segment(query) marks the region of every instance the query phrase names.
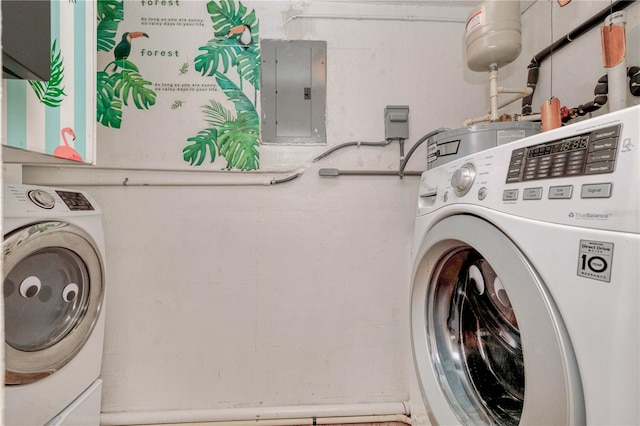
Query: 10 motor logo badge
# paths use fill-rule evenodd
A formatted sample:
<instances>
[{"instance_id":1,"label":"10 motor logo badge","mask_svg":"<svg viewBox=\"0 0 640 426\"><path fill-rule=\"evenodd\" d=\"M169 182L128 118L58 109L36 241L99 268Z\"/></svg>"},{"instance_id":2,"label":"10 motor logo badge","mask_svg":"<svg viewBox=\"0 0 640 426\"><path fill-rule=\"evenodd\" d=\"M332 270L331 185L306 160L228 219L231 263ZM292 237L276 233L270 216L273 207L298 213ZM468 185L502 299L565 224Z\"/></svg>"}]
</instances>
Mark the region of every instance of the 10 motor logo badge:
<instances>
[{"instance_id":1,"label":"10 motor logo badge","mask_svg":"<svg viewBox=\"0 0 640 426\"><path fill-rule=\"evenodd\" d=\"M581 240L579 250L577 274L579 276L606 282L610 282L614 243L586 240Z\"/></svg>"}]
</instances>

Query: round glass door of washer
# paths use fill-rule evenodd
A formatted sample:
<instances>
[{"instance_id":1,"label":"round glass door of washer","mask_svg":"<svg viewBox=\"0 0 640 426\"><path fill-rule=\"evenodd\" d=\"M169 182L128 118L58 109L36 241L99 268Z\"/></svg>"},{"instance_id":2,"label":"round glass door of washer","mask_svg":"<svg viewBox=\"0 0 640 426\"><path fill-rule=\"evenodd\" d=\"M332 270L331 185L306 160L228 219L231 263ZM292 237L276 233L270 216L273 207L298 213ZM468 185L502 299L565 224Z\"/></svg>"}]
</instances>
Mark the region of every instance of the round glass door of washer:
<instances>
[{"instance_id":1,"label":"round glass door of washer","mask_svg":"<svg viewBox=\"0 0 640 426\"><path fill-rule=\"evenodd\" d=\"M72 225L62 222L45 222L28 226L6 236L3 245L3 276L5 323L5 382L10 385L31 383L52 374L71 360L81 349L90 336L100 311L104 292L102 261L94 243L84 231Z\"/></svg>"},{"instance_id":2,"label":"round glass door of washer","mask_svg":"<svg viewBox=\"0 0 640 426\"><path fill-rule=\"evenodd\" d=\"M454 215L439 221L427 234L420 248L413 278L411 313L412 338L414 361L425 405L436 424L499 425L538 424L579 424L584 418L584 400L580 378L571 343L558 311L544 284L524 254L500 229L483 219L469 215Z\"/></svg>"},{"instance_id":3,"label":"round glass door of washer","mask_svg":"<svg viewBox=\"0 0 640 426\"><path fill-rule=\"evenodd\" d=\"M517 319L500 278L482 255L470 247L462 247L448 253L438 266L439 274L434 279L432 330L435 345L444 376L443 388L447 389L448 397L459 402L470 417L478 416L490 424L517 425L522 414L525 388L525 368Z\"/></svg>"}]
</instances>

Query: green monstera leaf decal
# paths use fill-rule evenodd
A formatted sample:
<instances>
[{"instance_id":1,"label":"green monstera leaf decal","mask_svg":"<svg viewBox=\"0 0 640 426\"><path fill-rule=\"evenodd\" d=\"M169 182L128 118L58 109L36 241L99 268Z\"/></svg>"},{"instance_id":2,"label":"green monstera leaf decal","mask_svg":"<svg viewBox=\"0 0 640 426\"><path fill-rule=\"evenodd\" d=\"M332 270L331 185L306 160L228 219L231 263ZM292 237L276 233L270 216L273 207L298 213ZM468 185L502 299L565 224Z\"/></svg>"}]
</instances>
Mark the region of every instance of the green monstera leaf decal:
<instances>
[{"instance_id":1,"label":"green monstera leaf decal","mask_svg":"<svg viewBox=\"0 0 640 426\"><path fill-rule=\"evenodd\" d=\"M116 34L118 27L118 22L110 20L105 20L99 22L97 29L97 47L98 51L108 51L112 50L115 46L116 42L115 41Z\"/></svg>"},{"instance_id":2,"label":"green monstera leaf decal","mask_svg":"<svg viewBox=\"0 0 640 426\"><path fill-rule=\"evenodd\" d=\"M124 4L122 0L98 0L97 5L97 17L98 21L97 28L97 50L107 52L112 50L116 44L116 35L119 23L124 19Z\"/></svg>"},{"instance_id":3,"label":"green monstera leaf decal","mask_svg":"<svg viewBox=\"0 0 640 426\"><path fill-rule=\"evenodd\" d=\"M205 121L210 127L199 132L197 136L189 138L188 141L193 143L183 149L183 159L193 165L202 165L207 157L210 156L210 163L214 162L216 158L218 150L218 130L224 123L235 120L233 113L225 108L218 102L214 100L210 100L210 105L206 105L202 107L203 112L205 116Z\"/></svg>"},{"instance_id":4,"label":"green monstera leaf decal","mask_svg":"<svg viewBox=\"0 0 640 426\"><path fill-rule=\"evenodd\" d=\"M245 50L239 55L237 60L238 66L238 72L242 79L247 81L257 90L260 86L260 51L257 45L254 45Z\"/></svg>"},{"instance_id":5,"label":"green monstera leaf decal","mask_svg":"<svg viewBox=\"0 0 640 426\"><path fill-rule=\"evenodd\" d=\"M65 96L63 84L64 72L63 60L61 56L61 52L57 49L57 40L53 41L51 51L51 75L49 81L36 81L28 80L29 84L32 88L37 97L40 102L50 107L59 107Z\"/></svg>"},{"instance_id":6,"label":"green monstera leaf decal","mask_svg":"<svg viewBox=\"0 0 640 426\"><path fill-rule=\"evenodd\" d=\"M183 149L183 159L191 164L201 166L207 157L207 152L210 157L210 162L212 163L216 160L217 145L216 147L217 135L217 128L209 128L199 132L197 136L189 138L188 141L193 143Z\"/></svg>"},{"instance_id":7,"label":"green monstera leaf decal","mask_svg":"<svg viewBox=\"0 0 640 426\"><path fill-rule=\"evenodd\" d=\"M226 35L231 28L241 25L248 25L252 27L252 35L257 35L257 31L258 23L254 11L247 13L247 9L242 3L231 0L221 0L217 3L211 0L207 5L207 10L211 16L212 23L216 36L221 36ZM255 27L255 33L253 30Z\"/></svg>"},{"instance_id":8,"label":"green monstera leaf decal","mask_svg":"<svg viewBox=\"0 0 640 426\"><path fill-rule=\"evenodd\" d=\"M256 107L240 88L224 74L220 73L216 73L216 79L217 83L224 92L229 100L234 103L237 112L239 113L247 111L257 115Z\"/></svg>"},{"instance_id":9,"label":"green monstera leaf decal","mask_svg":"<svg viewBox=\"0 0 640 426\"><path fill-rule=\"evenodd\" d=\"M220 40L210 40L207 45L199 48L204 53L196 57L194 67L194 69L204 75L213 76L221 67L223 72L228 72L229 68L236 66L236 58L240 48L236 40L230 39L222 39Z\"/></svg>"},{"instance_id":10,"label":"green monstera leaf decal","mask_svg":"<svg viewBox=\"0 0 640 426\"><path fill-rule=\"evenodd\" d=\"M106 127L119 128L121 127L122 117L122 102L116 95L114 83L105 71L97 73L97 121Z\"/></svg>"},{"instance_id":11,"label":"green monstera leaf decal","mask_svg":"<svg viewBox=\"0 0 640 426\"><path fill-rule=\"evenodd\" d=\"M124 4L122 0L97 0L97 12L98 20L102 22L106 20L115 21L122 21L124 18Z\"/></svg>"},{"instance_id":12,"label":"green monstera leaf decal","mask_svg":"<svg viewBox=\"0 0 640 426\"><path fill-rule=\"evenodd\" d=\"M139 109L148 109L156 103L156 92L147 87L153 83L143 79L141 75L136 71L137 67L133 63L120 71L110 74L106 71L101 71L97 73L97 118L98 122L105 126L115 128L120 128L122 123L122 109L123 105L128 106L130 101Z\"/></svg>"},{"instance_id":13,"label":"green monstera leaf decal","mask_svg":"<svg viewBox=\"0 0 640 426\"><path fill-rule=\"evenodd\" d=\"M116 46L116 34L119 24L124 18L124 4L122 0L97 0L97 18L98 22L97 29L97 51L110 51Z\"/></svg>"},{"instance_id":14,"label":"green monstera leaf decal","mask_svg":"<svg viewBox=\"0 0 640 426\"><path fill-rule=\"evenodd\" d=\"M125 69L118 73L114 73L111 77L115 84L115 90L116 96L120 97L123 101L124 105L128 105L128 99L131 98L138 109L147 109L155 104L156 95L154 91L144 86L153 84L151 82L144 80L138 72Z\"/></svg>"},{"instance_id":15,"label":"green monstera leaf decal","mask_svg":"<svg viewBox=\"0 0 640 426\"><path fill-rule=\"evenodd\" d=\"M227 169L235 168L243 170L254 170L259 168L259 154L257 149L259 136L258 131L259 119L256 114L248 112L241 112L236 120L223 123L219 130L220 134L218 140L219 152L227 161Z\"/></svg>"},{"instance_id":16,"label":"green monstera leaf decal","mask_svg":"<svg viewBox=\"0 0 640 426\"><path fill-rule=\"evenodd\" d=\"M210 105L204 106L203 111L208 128L199 132L197 136L187 139L192 143L183 149L183 159L193 165L202 165L209 152L210 162L214 162L216 158L216 152L227 161L226 169L255 170L259 168L259 116L254 106L242 91L224 74L216 73L216 80L236 109L237 116L216 101L210 101Z\"/></svg>"},{"instance_id":17,"label":"green monstera leaf decal","mask_svg":"<svg viewBox=\"0 0 640 426\"><path fill-rule=\"evenodd\" d=\"M183 149L183 158L192 165L201 166L208 157L211 163L221 156L226 160L226 169L255 170L260 167L259 156L259 115L256 109L257 95L260 85L260 50L257 42L259 26L254 11L249 11L242 3L231 0L220 0L207 2L207 10L210 14L215 37L199 49L202 53L194 59L194 69L204 76L215 77L216 81L236 111L231 111L218 102L211 100L209 105L201 107L208 127L186 141L191 143ZM242 45L237 36L243 27L250 31L252 43ZM243 89L246 82L252 87L254 100L248 98ZM230 70L236 70L238 81L232 80Z\"/></svg>"}]
</instances>

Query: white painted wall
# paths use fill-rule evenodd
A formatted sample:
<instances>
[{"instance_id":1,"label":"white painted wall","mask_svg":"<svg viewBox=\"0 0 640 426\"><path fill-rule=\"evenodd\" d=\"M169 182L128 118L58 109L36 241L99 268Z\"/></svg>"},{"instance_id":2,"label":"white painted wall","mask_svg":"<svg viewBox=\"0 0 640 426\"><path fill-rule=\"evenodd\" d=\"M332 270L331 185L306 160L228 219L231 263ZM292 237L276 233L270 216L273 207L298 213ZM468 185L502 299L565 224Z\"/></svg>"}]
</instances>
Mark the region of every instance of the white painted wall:
<instances>
[{"instance_id":1,"label":"white painted wall","mask_svg":"<svg viewBox=\"0 0 640 426\"><path fill-rule=\"evenodd\" d=\"M417 178L369 177L319 178L318 167L393 169L398 165L398 147L345 149L311 165L310 160L326 148L349 140L380 140L384 139L383 108L390 103L410 105L410 144L437 127L460 127L465 118L483 115L488 105L486 76L466 70L463 57L463 23L290 18L295 14L466 17L467 8L438 8L411 1L407 4L261 1L248 4L257 9L262 38L327 40L327 147L261 147L263 168L306 169L303 176L289 183L268 187L107 187L98 185L87 188L104 209L107 249L107 330L103 371L105 412L205 409L401 401L408 399L409 354L408 321L410 253L417 188ZM595 80L604 74L599 55L599 36L597 29L562 52L554 63L554 87L563 104L572 106L592 100ZM548 44L548 1L538 1L523 15L523 52L518 60L499 72L505 86L524 86L529 59ZM155 167L157 162L142 154L124 158L118 148L122 142L102 137L98 131L98 165L108 167ZM606 6L608 2L575 1L554 15L555 38ZM74 170L25 167L25 181L71 186L85 177ZM638 5L628 9L629 64L640 64ZM91 181L121 182L131 171L95 172ZM536 106L548 97L548 71L542 66ZM424 149L420 149L407 168L420 171L426 167ZM139 179L154 181L179 179L175 174L149 173ZM153 141L133 141L132 150L140 153ZM206 178L218 182L241 177L213 175ZM182 172L180 180L196 179Z\"/></svg>"}]
</instances>

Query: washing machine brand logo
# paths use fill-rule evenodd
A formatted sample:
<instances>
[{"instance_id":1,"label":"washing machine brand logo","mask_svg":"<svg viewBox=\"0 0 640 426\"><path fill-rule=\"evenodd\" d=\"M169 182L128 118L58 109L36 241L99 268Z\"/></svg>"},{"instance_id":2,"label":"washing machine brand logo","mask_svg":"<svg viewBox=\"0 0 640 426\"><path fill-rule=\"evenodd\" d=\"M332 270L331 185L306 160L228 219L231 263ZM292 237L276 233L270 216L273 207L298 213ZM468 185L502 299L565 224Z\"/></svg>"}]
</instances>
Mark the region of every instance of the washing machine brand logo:
<instances>
[{"instance_id":1,"label":"washing machine brand logo","mask_svg":"<svg viewBox=\"0 0 640 426\"><path fill-rule=\"evenodd\" d=\"M620 209L618 210L613 210L606 212L597 213L589 212L570 212L567 217L577 220L606 220L614 218L636 218L640 217L640 209Z\"/></svg>"},{"instance_id":2,"label":"washing machine brand logo","mask_svg":"<svg viewBox=\"0 0 640 426\"><path fill-rule=\"evenodd\" d=\"M570 218L578 220L608 220L612 215L610 212L600 213L585 212L587 213L579 212L570 212L569 215Z\"/></svg>"}]
</instances>

